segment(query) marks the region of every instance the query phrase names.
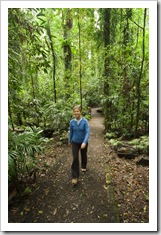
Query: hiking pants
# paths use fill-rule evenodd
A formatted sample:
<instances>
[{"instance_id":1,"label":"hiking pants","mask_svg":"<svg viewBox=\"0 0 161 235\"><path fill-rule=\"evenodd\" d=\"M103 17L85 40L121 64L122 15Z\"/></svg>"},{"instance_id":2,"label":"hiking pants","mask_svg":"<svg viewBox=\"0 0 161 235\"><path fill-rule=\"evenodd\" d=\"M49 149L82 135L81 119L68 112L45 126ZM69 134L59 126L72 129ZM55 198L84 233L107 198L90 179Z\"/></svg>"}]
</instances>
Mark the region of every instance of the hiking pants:
<instances>
[{"instance_id":1,"label":"hiking pants","mask_svg":"<svg viewBox=\"0 0 161 235\"><path fill-rule=\"evenodd\" d=\"M73 142L72 143L72 147L73 161L71 167L72 174L72 178L78 178L79 176L79 150L81 153L81 166L82 168L86 168L87 162L87 153L88 143L87 143L85 148L83 149L81 149L81 144L80 144Z\"/></svg>"}]
</instances>

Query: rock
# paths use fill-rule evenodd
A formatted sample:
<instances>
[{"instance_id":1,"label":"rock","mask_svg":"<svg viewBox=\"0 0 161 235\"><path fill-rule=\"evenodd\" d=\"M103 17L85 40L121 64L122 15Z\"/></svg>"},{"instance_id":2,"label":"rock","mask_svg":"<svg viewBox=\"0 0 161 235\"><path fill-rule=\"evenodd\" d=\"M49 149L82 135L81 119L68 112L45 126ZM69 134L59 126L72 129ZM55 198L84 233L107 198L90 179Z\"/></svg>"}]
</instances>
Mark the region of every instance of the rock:
<instances>
[{"instance_id":1,"label":"rock","mask_svg":"<svg viewBox=\"0 0 161 235\"><path fill-rule=\"evenodd\" d=\"M140 160L136 162L137 165L148 166L149 166L149 159L145 158L141 158Z\"/></svg>"},{"instance_id":2,"label":"rock","mask_svg":"<svg viewBox=\"0 0 161 235\"><path fill-rule=\"evenodd\" d=\"M117 149L117 155L120 157L124 157L128 159L132 159L139 155L139 154L138 150L132 147L133 146L126 145L124 146L118 146Z\"/></svg>"}]
</instances>

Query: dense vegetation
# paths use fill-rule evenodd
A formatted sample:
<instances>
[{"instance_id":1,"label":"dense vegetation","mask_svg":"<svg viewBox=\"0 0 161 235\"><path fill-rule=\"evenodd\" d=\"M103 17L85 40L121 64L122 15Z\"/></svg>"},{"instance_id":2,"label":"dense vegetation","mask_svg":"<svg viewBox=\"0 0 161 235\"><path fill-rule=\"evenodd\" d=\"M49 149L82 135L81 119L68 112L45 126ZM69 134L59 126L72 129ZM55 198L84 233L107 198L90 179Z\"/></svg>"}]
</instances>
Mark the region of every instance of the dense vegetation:
<instances>
[{"instance_id":1,"label":"dense vegetation","mask_svg":"<svg viewBox=\"0 0 161 235\"><path fill-rule=\"evenodd\" d=\"M148 108L149 104L149 27L148 23L149 15L148 9L144 9L140 8L136 9L94 9L90 8L86 9L51 9L49 8L25 9L11 8L8 13L8 92L8 100L9 108L8 113L9 119L9 181L17 182L22 175L27 172L29 175L36 165L35 155L40 153L43 149L45 140L43 137L50 136L54 132L59 134L68 129L69 121L72 116L72 109L73 105L78 104L82 105L84 115L89 118L89 107L101 107L105 117L105 126L106 136L112 135L116 137L133 138L138 138L141 136L148 136L149 118Z\"/></svg>"}]
</instances>

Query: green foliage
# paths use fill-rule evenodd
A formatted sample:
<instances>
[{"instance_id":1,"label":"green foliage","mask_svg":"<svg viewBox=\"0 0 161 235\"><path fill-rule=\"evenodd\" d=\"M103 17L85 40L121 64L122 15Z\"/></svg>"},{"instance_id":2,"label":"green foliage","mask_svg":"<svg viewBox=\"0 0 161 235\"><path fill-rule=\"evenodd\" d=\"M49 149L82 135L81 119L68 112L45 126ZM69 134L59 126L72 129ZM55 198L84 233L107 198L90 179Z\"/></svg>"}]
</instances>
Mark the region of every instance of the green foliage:
<instances>
[{"instance_id":1,"label":"green foliage","mask_svg":"<svg viewBox=\"0 0 161 235\"><path fill-rule=\"evenodd\" d=\"M123 141L118 139L112 139L112 137L109 141L111 145L112 145L114 149L117 149L117 146L122 145L122 143L126 142L126 145L128 142L128 145L133 147L139 151L140 153L144 153L148 154L149 152L149 137L147 136L142 136L139 138L127 141ZM109 133L105 136L108 138L109 138ZM111 134L113 134L112 132Z\"/></svg>"},{"instance_id":2,"label":"green foliage","mask_svg":"<svg viewBox=\"0 0 161 235\"><path fill-rule=\"evenodd\" d=\"M52 102L48 102L43 108L43 116L47 121L47 127L48 127L52 128L56 130L60 130L69 126L69 122L72 116L72 111L71 107L70 107L62 100L60 100L60 101L56 103Z\"/></svg>"},{"instance_id":3,"label":"green foliage","mask_svg":"<svg viewBox=\"0 0 161 235\"><path fill-rule=\"evenodd\" d=\"M26 195L31 193L32 191L33 190L29 187L26 187L24 193Z\"/></svg>"},{"instance_id":4,"label":"green foliage","mask_svg":"<svg viewBox=\"0 0 161 235\"><path fill-rule=\"evenodd\" d=\"M79 9L52 9L48 8L40 9L21 9L11 8L8 12L8 69L9 127L23 126L25 130L27 125L53 129L56 131L67 128L72 117L72 107L76 104L83 104L83 114L88 120L90 117L88 107L102 106L105 119L105 130L110 133L105 135L109 138L114 138L119 135L125 137L136 137L148 134L149 118L148 110L149 102L149 29L148 23L149 19L148 8L146 17L145 34L144 63L142 75L140 69L143 56L143 36L142 32L144 12L144 8L132 9L121 8L115 9L110 9L109 30L109 36L104 32L106 24L105 14L105 9L87 9L83 8ZM16 159L20 156L20 145L27 156L32 155L39 150L27 145L28 137L24 136L19 136L26 142L18 144L18 149L12 148L10 161L10 165L17 165ZM64 52L65 46L70 46L71 57L68 62ZM32 169L32 160L27 166ZM68 22L68 30L64 24ZM148 144L141 142L141 146ZM53 51L51 47L51 40L53 45ZM64 66L68 64L70 69ZM141 81L138 81L141 73ZM17 175L16 171L11 174ZM56 91L56 101L54 96ZM138 103L140 108L138 113ZM54 65L53 58L56 60ZM49 38L49 29L51 34ZM31 144L35 146L35 142Z\"/></svg>"},{"instance_id":5,"label":"green foliage","mask_svg":"<svg viewBox=\"0 0 161 235\"><path fill-rule=\"evenodd\" d=\"M8 154L8 178L9 182L11 182L16 181L18 176L17 173L16 165L16 161L15 159L17 158L17 154L19 154L15 151L10 151Z\"/></svg>"},{"instance_id":6,"label":"green foliage","mask_svg":"<svg viewBox=\"0 0 161 235\"><path fill-rule=\"evenodd\" d=\"M47 140L41 137L40 132L41 131L34 131L30 129L31 130L27 130L22 133L18 134L14 132L9 131L9 136L8 134L9 139L8 152L8 174L9 182L11 182L15 180L18 180L21 175L24 174L22 175L30 174L32 170L36 169L37 167L37 160L36 156L40 155L44 149L45 145L44 144Z\"/></svg>"},{"instance_id":7,"label":"green foliage","mask_svg":"<svg viewBox=\"0 0 161 235\"><path fill-rule=\"evenodd\" d=\"M108 139L118 138L117 137L116 133L112 132L106 132L105 137Z\"/></svg>"},{"instance_id":8,"label":"green foliage","mask_svg":"<svg viewBox=\"0 0 161 235\"><path fill-rule=\"evenodd\" d=\"M115 139L110 139L109 141L111 145L115 148L117 147L120 142L119 140Z\"/></svg>"},{"instance_id":9,"label":"green foliage","mask_svg":"<svg viewBox=\"0 0 161 235\"><path fill-rule=\"evenodd\" d=\"M147 153L149 152L149 137L147 136L141 136L141 137L137 139L134 139L128 143L131 144L129 145L136 146L137 149L140 150L141 153L143 151Z\"/></svg>"}]
</instances>

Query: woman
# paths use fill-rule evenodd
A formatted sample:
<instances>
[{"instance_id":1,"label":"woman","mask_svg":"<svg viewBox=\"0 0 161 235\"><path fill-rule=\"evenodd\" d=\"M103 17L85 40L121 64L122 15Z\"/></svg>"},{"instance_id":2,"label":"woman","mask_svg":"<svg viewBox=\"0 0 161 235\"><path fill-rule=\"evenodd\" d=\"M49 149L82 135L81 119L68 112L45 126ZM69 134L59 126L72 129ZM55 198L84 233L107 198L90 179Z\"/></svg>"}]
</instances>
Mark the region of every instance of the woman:
<instances>
[{"instance_id":1,"label":"woman","mask_svg":"<svg viewBox=\"0 0 161 235\"><path fill-rule=\"evenodd\" d=\"M78 183L79 171L79 150L81 153L81 162L82 172L84 172L86 171L87 161L87 154L88 142L90 131L90 130L87 119L86 120L83 116L82 118L81 110L80 106L75 106L73 109L74 116L75 118L70 121L70 128L69 139L68 141L72 146L73 161L71 166L72 176L72 184L75 185Z\"/></svg>"}]
</instances>

